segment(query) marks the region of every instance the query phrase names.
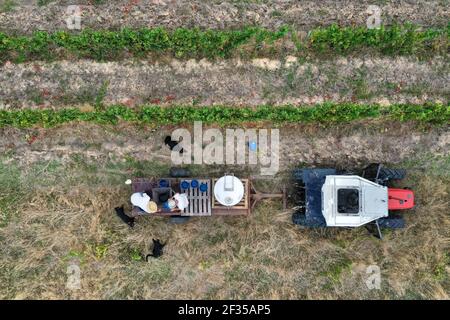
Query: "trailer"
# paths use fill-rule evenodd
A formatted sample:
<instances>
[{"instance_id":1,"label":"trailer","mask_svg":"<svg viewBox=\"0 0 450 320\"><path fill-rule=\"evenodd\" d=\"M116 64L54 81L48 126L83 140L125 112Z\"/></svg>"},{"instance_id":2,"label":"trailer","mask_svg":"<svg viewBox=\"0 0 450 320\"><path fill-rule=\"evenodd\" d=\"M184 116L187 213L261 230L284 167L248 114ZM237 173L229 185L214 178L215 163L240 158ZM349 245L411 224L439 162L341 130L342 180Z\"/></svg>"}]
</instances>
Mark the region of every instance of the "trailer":
<instances>
[{"instance_id":1,"label":"trailer","mask_svg":"<svg viewBox=\"0 0 450 320\"><path fill-rule=\"evenodd\" d=\"M364 226L382 239L381 228L397 229L405 227L405 221L399 213L415 206L414 192L407 188L400 189L392 186L392 182L406 177L406 171L402 169L391 169L378 164L371 164L362 170L360 175L355 174L333 168L296 168L293 174L294 182L289 188L290 197L294 205L292 219L294 224L312 228L341 227L351 228ZM258 202L264 199L275 198L282 200L284 210L288 205L285 185L279 193L262 193L256 189L251 178L239 178L230 173L220 177L192 177L187 169L181 168L172 168L169 177L139 177L131 180L132 203L134 197L143 197L145 203L152 203L152 210L147 209L146 205L134 203L131 211L128 215L132 218L151 216L168 217L174 223L184 223L192 217L225 216L249 216ZM168 206L169 200L177 197L186 199L186 206Z\"/></svg>"},{"instance_id":2,"label":"trailer","mask_svg":"<svg viewBox=\"0 0 450 320\"><path fill-rule=\"evenodd\" d=\"M191 217L226 216L249 216L258 202L264 199L277 198L283 200L283 208L287 208L286 197L286 191L284 187L279 193L267 193L259 192L255 187L251 178L239 178L231 174L225 174L224 176L215 178L211 177L190 177L190 173L186 169L178 168L173 168L170 173L170 177L140 177L132 179L131 184L131 190L132 194L144 194L152 201L156 203L156 210L150 213L145 211L139 206L133 205L130 215L133 218L145 216L158 216L169 217L173 223L181 223L186 221ZM184 195L188 202L187 206L183 208L171 208L167 206L167 200L177 195Z\"/></svg>"}]
</instances>

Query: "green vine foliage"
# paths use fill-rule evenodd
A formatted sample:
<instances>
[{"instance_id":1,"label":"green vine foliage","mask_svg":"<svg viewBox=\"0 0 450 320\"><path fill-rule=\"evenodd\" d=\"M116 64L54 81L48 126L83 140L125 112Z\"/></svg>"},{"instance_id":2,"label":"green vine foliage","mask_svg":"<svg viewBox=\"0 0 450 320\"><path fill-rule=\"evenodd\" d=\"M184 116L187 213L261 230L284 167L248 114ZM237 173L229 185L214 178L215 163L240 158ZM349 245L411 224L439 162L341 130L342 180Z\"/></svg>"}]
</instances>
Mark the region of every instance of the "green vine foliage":
<instances>
[{"instance_id":1,"label":"green vine foliage","mask_svg":"<svg viewBox=\"0 0 450 320\"><path fill-rule=\"evenodd\" d=\"M397 55L424 54L442 49L443 54L448 51L448 44L450 25L445 29L435 29L419 30L418 27L411 24L407 24L402 26L396 25L389 27L382 27L378 29L368 29L364 27L339 27L335 25L325 28L314 29L311 33L309 39L309 46L319 51L333 51L342 54L346 54L361 48L366 47L387 55Z\"/></svg>"},{"instance_id":2,"label":"green vine foliage","mask_svg":"<svg viewBox=\"0 0 450 320\"><path fill-rule=\"evenodd\" d=\"M118 31L86 29L78 33L71 33L63 31L52 33L37 31L30 36L17 36L0 33L0 62L12 61L17 63L34 60L53 60L63 58L88 58L100 61L116 60L126 57L144 57L149 54L162 54L180 58L227 58L244 46L249 50L256 53L265 45L270 47L279 39L295 39L296 32L293 28L285 26L276 31L255 27L246 27L239 30L207 30L180 28L173 30L168 30L162 27L137 29L124 28ZM340 27L336 25L312 30L306 38L296 45L290 54L317 53L330 53L345 54L366 48L382 54L398 55L447 53L450 25L446 28L421 30L416 26L408 24L376 29L368 29L364 27Z\"/></svg>"},{"instance_id":3,"label":"green vine foliage","mask_svg":"<svg viewBox=\"0 0 450 320\"><path fill-rule=\"evenodd\" d=\"M0 127L10 126L22 128L35 126L50 127L73 121L85 121L103 124L115 124L119 121L124 121L143 124L154 124L158 125L171 124L182 124L197 121L208 123L217 123L223 125L250 122L295 123L301 122L330 123L342 123L365 119L380 118L399 121L411 121L439 125L444 125L450 123L450 106L439 104L413 105L398 104L384 107L379 105L364 105L349 103L337 104L326 103L310 107L306 106L302 107L290 105L282 106L263 105L255 108L247 107L213 106L209 107L179 106L167 107L148 105L132 109L123 105L114 105L89 112L84 112L75 108L69 108L57 110L47 109L42 110L36 109L13 110L9 111L5 110L0 110Z\"/></svg>"}]
</instances>

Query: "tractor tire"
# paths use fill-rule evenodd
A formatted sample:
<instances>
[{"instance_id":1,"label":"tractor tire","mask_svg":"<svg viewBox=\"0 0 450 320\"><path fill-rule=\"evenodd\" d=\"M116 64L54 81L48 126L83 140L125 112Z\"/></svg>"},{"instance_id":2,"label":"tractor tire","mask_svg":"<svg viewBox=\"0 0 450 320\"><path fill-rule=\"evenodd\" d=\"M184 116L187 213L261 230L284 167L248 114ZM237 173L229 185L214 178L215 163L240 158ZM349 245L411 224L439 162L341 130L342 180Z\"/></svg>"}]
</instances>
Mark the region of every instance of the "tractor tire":
<instances>
[{"instance_id":1,"label":"tractor tire","mask_svg":"<svg viewBox=\"0 0 450 320\"><path fill-rule=\"evenodd\" d=\"M385 167L381 167L380 170L379 175L379 179L386 180L384 181L393 180L401 180L405 178L406 176L406 170L402 169L390 169Z\"/></svg>"},{"instance_id":2,"label":"tractor tire","mask_svg":"<svg viewBox=\"0 0 450 320\"><path fill-rule=\"evenodd\" d=\"M292 216L292 222L297 225L299 225L306 226L306 216L300 212L294 212Z\"/></svg>"},{"instance_id":3,"label":"tractor tire","mask_svg":"<svg viewBox=\"0 0 450 320\"><path fill-rule=\"evenodd\" d=\"M354 171L355 170L345 169L341 169L343 170L338 170L337 173L339 175L346 175L344 176L351 175L359 175L359 173Z\"/></svg>"},{"instance_id":4,"label":"tractor tire","mask_svg":"<svg viewBox=\"0 0 450 320\"><path fill-rule=\"evenodd\" d=\"M381 228L392 229L400 229L405 227L405 222L403 218L382 218L378 220L379 227Z\"/></svg>"},{"instance_id":5,"label":"tractor tire","mask_svg":"<svg viewBox=\"0 0 450 320\"><path fill-rule=\"evenodd\" d=\"M169 172L171 177L176 178L186 178L191 176L191 173L189 169L185 168L171 167Z\"/></svg>"},{"instance_id":6,"label":"tractor tire","mask_svg":"<svg viewBox=\"0 0 450 320\"><path fill-rule=\"evenodd\" d=\"M175 224L183 224L188 222L190 218L189 216L171 216L170 219L170 223Z\"/></svg>"}]
</instances>

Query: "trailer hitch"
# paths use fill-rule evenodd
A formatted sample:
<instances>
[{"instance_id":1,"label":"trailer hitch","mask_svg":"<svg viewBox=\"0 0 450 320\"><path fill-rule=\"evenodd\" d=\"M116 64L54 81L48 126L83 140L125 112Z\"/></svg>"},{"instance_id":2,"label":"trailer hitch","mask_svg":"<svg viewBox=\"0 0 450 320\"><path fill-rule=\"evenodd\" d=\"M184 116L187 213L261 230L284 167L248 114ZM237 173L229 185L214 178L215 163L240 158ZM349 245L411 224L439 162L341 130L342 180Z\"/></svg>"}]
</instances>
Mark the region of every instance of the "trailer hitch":
<instances>
[{"instance_id":1,"label":"trailer hitch","mask_svg":"<svg viewBox=\"0 0 450 320\"><path fill-rule=\"evenodd\" d=\"M266 199L281 198L283 203L283 210L287 209L287 205L286 188L284 185L282 188L282 192L280 193L263 193L259 191L254 187L253 183L250 183L251 192L250 197L251 195L251 209L253 210L257 203L258 202L264 199Z\"/></svg>"}]
</instances>

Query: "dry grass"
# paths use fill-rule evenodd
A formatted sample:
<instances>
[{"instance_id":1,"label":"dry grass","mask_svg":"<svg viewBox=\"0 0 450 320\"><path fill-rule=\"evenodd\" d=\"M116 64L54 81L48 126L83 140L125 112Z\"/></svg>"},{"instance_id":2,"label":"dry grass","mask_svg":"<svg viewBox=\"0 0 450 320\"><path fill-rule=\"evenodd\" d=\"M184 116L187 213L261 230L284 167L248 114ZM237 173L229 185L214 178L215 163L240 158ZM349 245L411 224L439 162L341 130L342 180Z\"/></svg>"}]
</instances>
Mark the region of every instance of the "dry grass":
<instances>
[{"instance_id":1,"label":"dry grass","mask_svg":"<svg viewBox=\"0 0 450 320\"><path fill-rule=\"evenodd\" d=\"M414 186L418 200L416 211L407 213L407 229L385 233L385 239L380 241L368 235L365 229L343 230L318 230L300 229L290 223L290 212L282 212L278 202L267 202L259 206L252 218L197 218L184 225L172 225L162 218L141 219L133 230L115 218L113 207L127 202L128 188L113 181L121 181L122 175L111 177L111 171L90 171L85 167L67 165L42 171L41 167L22 171L20 189L27 197L21 201L15 200L14 210L7 224L0 229L2 248L0 252L0 298L27 299L31 298L48 299L67 298L100 299L136 298L141 299L174 298L266 299L344 299L427 298L448 299L450 290L449 261L450 218L449 213L449 177L434 175L430 172L415 172L406 183ZM152 237L168 241L164 256L149 262L136 261L137 253L146 254ZM366 266L378 264L382 272L382 290L368 290L365 284ZM81 271L81 290L66 289L67 266L72 263L79 264ZM14 167L10 166L1 168L8 171Z\"/></svg>"}]
</instances>

